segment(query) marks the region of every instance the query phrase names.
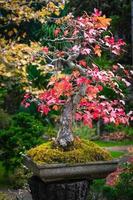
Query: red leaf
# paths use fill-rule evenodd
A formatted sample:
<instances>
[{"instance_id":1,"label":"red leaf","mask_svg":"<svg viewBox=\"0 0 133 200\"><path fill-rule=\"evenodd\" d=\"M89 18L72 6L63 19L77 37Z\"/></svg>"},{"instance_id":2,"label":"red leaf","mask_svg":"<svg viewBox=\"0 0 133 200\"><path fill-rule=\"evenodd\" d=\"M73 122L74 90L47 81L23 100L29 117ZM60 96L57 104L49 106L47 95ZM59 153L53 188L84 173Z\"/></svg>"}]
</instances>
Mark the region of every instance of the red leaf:
<instances>
[{"instance_id":1,"label":"red leaf","mask_svg":"<svg viewBox=\"0 0 133 200\"><path fill-rule=\"evenodd\" d=\"M78 121L82 120L82 115L80 113L76 113L75 115L75 119Z\"/></svg>"},{"instance_id":2,"label":"red leaf","mask_svg":"<svg viewBox=\"0 0 133 200\"><path fill-rule=\"evenodd\" d=\"M84 67L87 67L87 64L85 60L80 60L79 62L79 66L80 65Z\"/></svg>"},{"instance_id":3,"label":"red leaf","mask_svg":"<svg viewBox=\"0 0 133 200\"><path fill-rule=\"evenodd\" d=\"M60 28L58 28L54 30L54 35L56 38L61 31Z\"/></svg>"}]
</instances>

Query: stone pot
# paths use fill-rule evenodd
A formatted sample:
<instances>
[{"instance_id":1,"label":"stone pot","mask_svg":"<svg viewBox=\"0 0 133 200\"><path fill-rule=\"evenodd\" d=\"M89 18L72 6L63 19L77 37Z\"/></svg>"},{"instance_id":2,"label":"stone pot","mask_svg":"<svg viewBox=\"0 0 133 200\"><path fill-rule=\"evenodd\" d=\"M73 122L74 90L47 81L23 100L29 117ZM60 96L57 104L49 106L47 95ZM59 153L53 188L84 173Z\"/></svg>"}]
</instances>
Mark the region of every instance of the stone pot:
<instances>
[{"instance_id":1,"label":"stone pot","mask_svg":"<svg viewBox=\"0 0 133 200\"><path fill-rule=\"evenodd\" d=\"M25 156L24 158L24 162L27 167L32 171L34 175L38 177L44 182L49 182L66 180L71 179L71 180L78 179L87 179L91 180L100 178L104 178L110 173L116 170L118 164L118 160L104 161L91 162L83 164L79 163L81 164L50 164L40 165L33 162L29 157Z\"/></svg>"},{"instance_id":2,"label":"stone pot","mask_svg":"<svg viewBox=\"0 0 133 200\"><path fill-rule=\"evenodd\" d=\"M29 157L25 156L24 158L24 162L27 167L33 172L33 177L29 180L29 184L31 191L33 200L87 200L88 196L89 186L93 179L101 178L105 178L108 174L116 170L118 164L118 160L106 161L91 162L84 164L76 164L72 165L68 164L50 164L40 165L33 162Z\"/></svg>"}]
</instances>

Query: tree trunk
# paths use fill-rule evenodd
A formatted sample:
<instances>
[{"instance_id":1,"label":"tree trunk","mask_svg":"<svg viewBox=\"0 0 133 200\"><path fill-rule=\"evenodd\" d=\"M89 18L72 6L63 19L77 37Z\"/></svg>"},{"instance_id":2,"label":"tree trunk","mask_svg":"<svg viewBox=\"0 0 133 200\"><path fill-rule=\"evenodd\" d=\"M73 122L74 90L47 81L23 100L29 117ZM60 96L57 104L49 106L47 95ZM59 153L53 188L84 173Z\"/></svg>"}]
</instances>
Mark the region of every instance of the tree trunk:
<instances>
[{"instance_id":1,"label":"tree trunk","mask_svg":"<svg viewBox=\"0 0 133 200\"><path fill-rule=\"evenodd\" d=\"M74 139L73 137L72 130L73 114L73 103L71 98L66 104L62 113L60 120L60 125L61 127L58 133L57 138L57 143L64 148L65 148L70 145L71 145Z\"/></svg>"},{"instance_id":2,"label":"tree trunk","mask_svg":"<svg viewBox=\"0 0 133 200\"><path fill-rule=\"evenodd\" d=\"M76 110L81 98L85 95L86 89L86 85L82 84L76 94L69 99L66 104L62 113L60 121L60 125L61 127L58 133L57 137L56 142L65 149L71 145L72 145L74 139L72 131L72 127L73 121L75 117Z\"/></svg>"}]
</instances>

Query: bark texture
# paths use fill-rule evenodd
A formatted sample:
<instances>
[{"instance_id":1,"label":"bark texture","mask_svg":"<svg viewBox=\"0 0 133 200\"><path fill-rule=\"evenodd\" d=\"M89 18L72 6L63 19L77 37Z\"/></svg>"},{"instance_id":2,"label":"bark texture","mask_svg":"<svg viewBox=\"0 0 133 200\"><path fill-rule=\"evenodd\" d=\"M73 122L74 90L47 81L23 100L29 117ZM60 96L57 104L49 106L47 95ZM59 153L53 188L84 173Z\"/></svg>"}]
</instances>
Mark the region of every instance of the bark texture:
<instances>
[{"instance_id":1,"label":"bark texture","mask_svg":"<svg viewBox=\"0 0 133 200\"><path fill-rule=\"evenodd\" d=\"M72 100L69 100L66 104L62 113L60 120L60 125L61 127L58 133L57 139L57 143L64 148L70 145L73 141L74 140L72 132L72 125L73 117L72 108L73 110L72 106L73 108Z\"/></svg>"},{"instance_id":2,"label":"bark texture","mask_svg":"<svg viewBox=\"0 0 133 200\"><path fill-rule=\"evenodd\" d=\"M58 133L56 143L57 141L57 144L65 149L69 149L67 148L72 144L74 139L72 131L72 127L73 121L75 117L76 110L82 96L83 97L85 94L86 90L86 86L84 84L80 86L79 91L77 91L75 95L69 99L64 107L60 120L60 127L61 127Z\"/></svg>"},{"instance_id":3,"label":"bark texture","mask_svg":"<svg viewBox=\"0 0 133 200\"><path fill-rule=\"evenodd\" d=\"M29 181L29 183L33 200L87 200L89 184L87 180L75 181L74 183L73 181L61 182L45 183L42 181L37 177L33 176Z\"/></svg>"}]
</instances>

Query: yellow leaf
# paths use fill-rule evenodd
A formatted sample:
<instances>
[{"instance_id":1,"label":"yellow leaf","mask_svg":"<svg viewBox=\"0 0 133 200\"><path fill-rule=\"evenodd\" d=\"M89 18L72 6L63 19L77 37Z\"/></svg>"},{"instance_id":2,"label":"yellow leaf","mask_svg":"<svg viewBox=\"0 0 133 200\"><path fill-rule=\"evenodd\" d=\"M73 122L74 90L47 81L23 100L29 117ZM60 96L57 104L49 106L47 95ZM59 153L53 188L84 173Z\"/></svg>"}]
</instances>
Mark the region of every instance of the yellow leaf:
<instances>
[{"instance_id":1,"label":"yellow leaf","mask_svg":"<svg viewBox=\"0 0 133 200\"><path fill-rule=\"evenodd\" d=\"M12 36L14 32L12 30L8 32L8 36L12 37L10 36Z\"/></svg>"},{"instance_id":2,"label":"yellow leaf","mask_svg":"<svg viewBox=\"0 0 133 200\"><path fill-rule=\"evenodd\" d=\"M64 4L60 4L60 8L63 10L65 6Z\"/></svg>"},{"instance_id":3,"label":"yellow leaf","mask_svg":"<svg viewBox=\"0 0 133 200\"><path fill-rule=\"evenodd\" d=\"M58 15L59 17L60 13L59 9L56 9L54 13L57 17Z\"/></svg>"},{"instance_id":4,"label":"yellow leaf","mask_svg":"<svg viewBox=\"0 0 133 200\"><path fill-rule=\"evenodd\" d=\"M14 33L17 33L19 31L15 28L13 29Z\"/></svg>"}]
</instances>

